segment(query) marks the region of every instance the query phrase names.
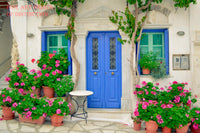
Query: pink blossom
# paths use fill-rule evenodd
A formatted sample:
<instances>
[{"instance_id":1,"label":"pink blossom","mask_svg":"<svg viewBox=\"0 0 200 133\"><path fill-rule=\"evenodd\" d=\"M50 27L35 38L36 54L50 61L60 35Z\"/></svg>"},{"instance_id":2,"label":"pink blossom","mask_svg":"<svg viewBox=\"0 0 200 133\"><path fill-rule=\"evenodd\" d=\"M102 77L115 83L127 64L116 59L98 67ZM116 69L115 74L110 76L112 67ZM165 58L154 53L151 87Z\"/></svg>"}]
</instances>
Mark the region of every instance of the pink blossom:
<instances>
[{"instance_id":1,"label":"pink blossom","mask_svg":"<svg viewBox=\"0 0 200 133\"><path fill-rule=\"evenodd\" d=\"M10 104L12 101L12 100L10 96L9 95L6 99L6 102L7 100Z\"/></svg>"},{"instance_id":2,"label":"pink blossom","mask_svg":"<svg viewBox=\"0 0 200 133\"><path fill-rule=\"evenodd\" d=\"M48 101L49 106L52 106L53 105L53 101Z\"/></svg>"},{"instance_id":3,"label":"pink blossom","mask_svg":"<svg viewBox=\"0 0 200 133\"><path fill-rule=\"evenodd\" d=\"M162 104L161 106L163 109L167 108L166 104Z\"/></svg>"},{"instance_id":4,"label":"pink blossom","mask_svg":"<svg viewBox=\"0 0 200 133\"><path fill-rule=\"evenodd\" d=\"M154 87L151 88L154 90L156 90L156 88Z\"/></svg>"},{"instance_id":5,"label":"pink blossom","mask_svg":"<svg viewBox=\"0 0 200 133\"><path fill-rule=\"evenodd\" d=\"M194 123L193 126L194 129L198 129L199 127L200 126L196 123Z\"/></svg>"},{"instance_id":6,"label":"pink blossom","mask_svg":"<svg viewBox=\"0 0 200 133\"><path fill-rule=\"evenodd\" d=\"M62 74L62 71L61 71L57 69L55 71L60 74Z\"/></svg>"},{"instance_id":7,"label":"pink blossom","mask_svg":"<svg viewBox=\"0 0 200 133\"><path fill-rule=\"evenodd\" d=\"M200 111L199 110L195 110L196 113L199 114L200 114Z\"/></svg>"},{"instance_id":8,"label":"pink blossom","mask_svg":"<svg viewBox=\"0 0 200 133\"><path fill-rule=\"evenodd\" d=\"M143 91L139 91L136 93L140 94L143 94Z\"/></svg>"},{"instance_id":9,"label":"pink blossom","mask_svg":"<svg viewBox=\"0 0 200 133\"><path fill-rule=\"evenodd\" d=\"M31 93L30 97L33 98L35 98L33 93L32 95Z\"/></svg>"},{"instance_id":10,"label":"pink blossom","mask_svg":"<svg viewBox=\"0 0 200 133\"><path fill-rule=\"evenodd\" d=\"M17 60L16 65L19 65L21 63L18 61Z\"/></svg>"},{"instance_id":11,"label":"pink blossom","mask_svg":"<svg viewBox=\"0 0 200 133\"><path fill-rule=\"evenodd\" d=\"M56 114L60 114L61 112L60 108L59 110L58 108L56 111Z\"/></svg>"},{"instance_id":12,"label":"pink blossom","mask_svg":"<svg viewBox=\"0 0 200 133\"><path fill-rule=\"evenodd\" d=\"M188 99L187 104L191 104L192 103L190 99L189 101Z\"/></svg>"},{"instance_id":13,"label":"pink blossom","mask_svg":"<svg viewBox=\"0 0 200 133\"><path fill-rule=\"evenodd\" d=\"M156 95L158 93L151 91L151 94Z\"/></svg>"},{"instance_id":14,"label":"pink blossom","mask_svg":"<svg viewBox=\"0 0 200 133\"><path fill-rule=\"evenodd\" d=\"M198 118L195 119L198 120Z\"/></svg>"},{"instance_id":15,"label":"pink blossom","mask_svg":"<svg viewBox=\"0 0 200 133\"><path fill-rule=\"evenodd\" d=\"M18 92L22 94L24 90L22 89L18 89Z\"/></svg>"},{"instance_id":16,"label":"pink blossom","mask_svg":"<svg viewBox=\"0 0 200 133\"><path fill-rule=\"evenodd\" d=\"M136 108L134 112L135 117L136 116L139 116L138 108Z\"/></svg>"},{"instance_id":17,"label":"pink blossom","mask_svg":"<svg viewBox=\"0 0 200 133\"><path fill-rule=\"evenodd\" d=\"M181 123L179 126L179 128L183 127Z\"/></svg>"},{"instance_id":18,"label":"pink blossom","mask_svg":"<svg viewBox=\"0 0 200 133\"><path fill-rule=\"evenodd\" d=\"M149 93L148 91L145 92L147 96Z\"/></svg>"},{"instance_id":19,"label":"pink blossom","mask_svg":"<svg viewBox=\"0 0 200 133\"><path fill-rule=\"evenodd\" d=\"M11 90L11 88L7 87L6 90Z\"/></svg>"},{"instance_id":20,"label":"pink blossom","mask_svg":"<svg viewBox=\"0 0 200 133\"><path fill-rule=\"evenodd\" d=\"M24 86L26 84L23 82L22 81L21 86Z\"/></svg>"},{"instance_id":21,"label":"pink blossom","mask_svg":"<svg viewBox=\"0 0 200 133\"><path fill-rule=\"evenodd\" d=\"M48 77L49 77L49 73L46 73L45 76Z\"/></svg>"},{"instance_id":22,"label":"pink blossom","mask_svg":"<svg viewBox=\"0 0 200 133\"><path fill-rule=\"evenodd\" d=\"M167 88L170 90L172 90L172 87L170 86Z\"/></svg>"},{"instance_id":23,"label":"pink blossom","mask_svg":"<svg viewBox=\"0 0 200 133\"><path fill-rule=\"evenodd\" d=\"M60 81L60 78L57 78L57 81Z\"/></svg>"},{"instance_id":24,"label":"pink blossom","mask_svg":"<svg viewBox=\"0 0 200 133\"><path fill-rule=\"evenodd\" d=\"M24 111L29 111L29 108L25 108L27 109L24 109Z\"/></svg>"},{"instance_id":25,"label":"pink blossom","mask_svg":"<svg viewBox=\"0 0 200 133\"><path fill-rule=\"evenodd\" d=\"M8 82L12 79L8 77L7 77L4 79Z\"/></svg>"},{"instance_id":26,"label":"pink blossom","mask_svg":"<svg viewBox=\"0 0 200 133\"><path fill-rule=\"evenodd\" d=\"M178 91L182 91L182 87L178 86L180 87L176 87L178 88Z\"/></svg>"},{"instance_id":27,"label":"pink blossom","mask_svg":"<svg viewBox=\"0 0 200 133\"><path fill-rule=\"evenodd\" d=\"M14 86L18 86L20 84L16 82L15 84L14 82Z\"/></svg>"},{"instance_id":28,"label":"pink blossom","mask_svg":"<svg viewBox=\"0 0 200 133\"><path fill-rule=\"evenodd\" d=\"M186 83L185 81L185 85L188 85L187 81Z\"/></svg>"},{"instance_id":29,"label":"pink blossom","mask_svg":"<svg viewBox=\"0 0 200 133\"><path fill-rule=\"evenodd\" d=\"M11 105L14 107L18 106L18 105L16 102Z\"/></svg>"},{"instance_id":30,"label":"pink blossom","mask_svg":"<svg viewBox=\"0 0 200 133\"><path fill-rule=\"evenodd\" d=\"M47 116L47 114L45 113L43 113L43 117L46 118Z\"/></svg>"},{"instance_id":31,"label":"pink blossom","mask_svg":"<svg viewBox=\"0 0 200 133\"><path fill-rule=\"evenodd\" d=\"M0 121L4 120L2 119L4 118L0 118Z\"/></svg>"},{"instance_id":32,"label":"pink blossom","mask_svg":"<svg viewBox=\"0 0 200 133\"><path fill-rule=\"evenodd\" d=\"M36 110L36 107L33 107L32 110Z\"/></svg>"},{"instance_id":33,"label":"pink blossom","mask_svg":"<svg viewBox=\"0 0 200 133\"><path fill-rule=\"evenodd\" d=\"M22 63L19 65L24 66L24 64Z\"/></svg>"},{"instance_id":34,"label":"pink blossom","mask_svg":"<svg viewBox=\"0 0 200 133\"><path fill-rule=\"evenodd\" d=\"M3 100L4 104L6 101L4 98Z\"/></svg>"},{"instance_id":35,"label":"pink blossom","mask_svg":"<svg viewBox=\"0 0 200 133\"><path fill-rule=\"evenodd\" d=\"M39 77L35 76L34 75L34 79L37 79Z\"/></svg>"},{"instance_id":36,"label":"pink blossom","mask_svg":"<svg viewBox=\"0 0 200 133\"><path fill-rule=\"evenodd\" d=\"M159 83L157 81L156 86L159 86Z\"/></svg>"},{"instance_id":37,"label":"pink blossom","mask_svg":"<svg viewBox=\"0 0 200 133\"><path fill-rule=\"evenodd\" d=\"M179 96L184 96L185 98L186 94L183 92L179 94L181 95Z\"/></svg>"},{"instance_id":38,"label":"pink blossom","mask_svg":"<svg viewBox=\"0 0 200 133\"><path fill-rule=\"evenodd\" d=\"M141 86L140 85L136 85L136 88L141 88Z\"/></svg>"},{"instance_id":39,"label":"pink blossom","mask_svg":"<svg viewBox=\"0 0 200 133\"><path fill-rule=\"evenodd\" d=\"M178 84L178 82L177 81L173 81L173 84Z\"/></svg>"},{"instance_id":40,"label":"pink blossom","mask_svg":"<svg viewBox=\"0 0 200 133\"><path fill-rule=\"evenodd\" d=\"M20 79L22 77L22 73L20 72L17 73L17 74Z\"/></svg>"},{"instance_id":41,"label":"pink blossom","mask_svg":"<svg viewBox=\"0 0 200 133\"><path fill-rule=\"evenodd\" d=\"M156 117L158 118L156 119L161 119L161 115L158 114Z\"/></svg>"},{"instance_id":42,"label":"pink blossom","mask_svg":"<svg viewBox=\"0 0 200 133\"><path fill-rule=\"evenodd\" d=\"M57 65L58 64L61 62L58 60L55 61Z\"/></svg>"},{"instance_id":43,"label":"pink blossom","mask_svg":"<svg viewBox=\"0 0 200 133\"><path fill-rule=\"evenodd\" d=\"M33 70L30 70L30 72L35 73L36 72L35 69L31 69Z\"/></svg>"},{"instance_id":44,"label":"pink blossom","mask_svg":"<svg viewBox=\"0 0 200 133\"><path fill-rule=\"evenodd\" d=\"M61 101L57 103L59 103L59 105L63 104L63 102Z\"/></svg>"},{"instance_id":45,"label":"pink blossom","mask_svg":"<svg viewBox=\"0 0 200 133\"><path fill-rule=\"evenodd\" d=\"M56 75L56 71L54 71L53 70L52 75Z\"/></svg>"},{"instance_id":46,"label":"pink blossom","mask_svg":"<svg viewBox=\"0 0 200 133\"><path fill-rule=\"evenodd\" d=\"M133 94L137 94L137 90L136 92L135 90Z\"/></svg>"},{"instance_id":47,"label":"pink blossom","mask_svg":"<svg viewBox=\"0 0 200 133\"><path fill-rule=\"evenodd\" d=\"M172 90L167 90L167 92L170 92Z\"/></svg>"},{"instance_id":48,"label":"pink blossom","mask_svg":"<svg viewBox=\"0 0 200 133\"><path fill-rule=\"evenodd\" d=\"M168 109L169 108L171 108L175 105L171 104L167 104Z\"/></svg>"},{"instance_id":49,"label":"pink blossom","mask_svg":"<svg viewBox=\"0 0 200 133\"><path fill-rule=\"evenodd\" d=\"M190 121L194 122L195 120L195 118L191 118L193 119Z\"/></svg>"},{"instance_id":50,"label":"pink blossom","mask_svg":"<svg viewBox=\"0 0 200 133\"><path fill-rule=\"evenodd\" d=\"M145 98L143 98L143 101L145 101Z\"/></svg>"},{"instance_id":51,"label":"pink blossom","mask_svg":"<svg viewBox=\"0 0 200 133\"><path fill-rule=\"evenodd\" d=\"M42 106L45 107L45 105Z\"/></svg>"},{"instance_id":52,"label":"pink blossom","mask_svg":"<svg viewBox=\"0 0 200 133\"><path fill-rule=\"evenodd\" d=\"M184 88L184 93L189 93L189 90L185 90Z\"/></svg>"},{"instance_id":53,"label":"pink blossom","mask_svg":"<svg viewBox=\"0 0 200 133\"><path fill-rule=\"evenodd\" d=\"M174 102L177 103L181 102L180 101L180 97L179 96L175 96Z\"/></svg>"},{"instance_id":54,"label":"pink blossom","mask_svg":"<svg viewBox=\"0 0 200 133\"><path fill-rule=\"evenodd\" d=\"M186 114L187 119L189 116L189 114Z\"/></svg>"},{"instance_id":55,"label":"pink blossom","mask_svg":"<svg viewBox=\"0 0 200 133\"><path fill-rule=\"evenodd\" d=\"M149 100L149 103L152 104L153 102L153 100Z\"/></svg>"},{"instance_id":56,"label":"pink blossom","mask_svg":"<svg viewBox=\"0 0 200 133\"><path fill-rule=\"evenodd\" d=\"M61 65L59 64L55 64L56 67L59 67Z\"/></svg>"},{"instance_id":57,"label":"pink blossom","mask_svg":"<svg viewBox=\"0 0 200 133\"><path fill-rule=\"evenodd\" d=\"M158 122L160 124L164 123L163 122L163 119L159 119Z\"/></svg>"},{"instance_id":58,"label":"pink blossom","mask_svg":"<svg viewBox=\"0 0 200 133\"><path fill-rule=\"evenodd\" d=\"M143 109L147 109L147 105L144 105L143 103L142 108Z\"/></svg>"},{"instance_id":59,"label":"pink blossom","mask_svg":"<svg viewBox=\"0 0 200 133\"><path fill-rule=\"evenodd\" d=\"M146 81L142 81L142 83L145 87L147 85Z\"/></svg>"},{"instance_id":60,"label":"pink blossom","mask_svg":"<svg viewBox=\"0 0 200 133\"><path fill-rule=\"evenodd\" d=\"M46 68L46 64L42 64L44 65L41 67Z\"/></svg>"},{"instance_id":61,"label":"pink blossom","mask_svg":"<svg viewBox=\"0 0 200 133\"><path fill-rule=\"evenodd\" d=\"M26 114L28 118L30 118L32 114L31 110L30 112L29 110Z\"/></svg>"},{"instance_id":62,"label":"pink blossom","mask_svg":"<svg viewBox=\"0 0 200 133\"><path fill-rule=\"evenodd\" d=\"M31 88L32 90L36 90L34 89L37 87L33 86Z\"/></svg>"},{"instance_id":63,"label":"pink blossom","mask_svg":"<svg viewBox=\"0 0 200 133\"><path fill-rule=\"evenodd\" d=\"M69 110L71 110L72 104L70 103L69 102L67 106L69 107Z\"/></svg>"},{"instance_id":64,"label":"pink blossom","mask_svg":"<svg viewBox=\"0 0 200 133\"><path fill-rule=\"evenodd\" d=\"M63 115L66 115L66 113L63 113Z\"/></svg>"},{"instance_id":65,"label":"pink blossom","mask_svg":"<svg viewBox=\"0 0 200 133\"><path fill-rule=\"evenodd\" d=\"M193 95L195 96L196 99L197 97L197 95Z\"/></svg>"},{"instance_id":66,"label":"pink blossom","mask_svg":"<svg viewBox=\"0 0 200 133\"><path fill-rule=\"evenodd\" d=\"M2 97L5 97L5 94L2 94Z\"/></svg>"},{"instance_id":67,"label":"pink blossom","mask_svg":"<svg viewBox=\"0 0 200 133\"><path fill-rule=\"evenodd\" d=\"M172 117L169 117L169 119L172 119Z\"/></svg>"},{"instance_id":68,"label":"pink blossom","mask_svg":"<svg viewBox=\"0 0 200 133\"><path fill-rule=\"evenodd\" d=\"M193 89L189 88L190 91Z\"/></svg>"}]
</instances>

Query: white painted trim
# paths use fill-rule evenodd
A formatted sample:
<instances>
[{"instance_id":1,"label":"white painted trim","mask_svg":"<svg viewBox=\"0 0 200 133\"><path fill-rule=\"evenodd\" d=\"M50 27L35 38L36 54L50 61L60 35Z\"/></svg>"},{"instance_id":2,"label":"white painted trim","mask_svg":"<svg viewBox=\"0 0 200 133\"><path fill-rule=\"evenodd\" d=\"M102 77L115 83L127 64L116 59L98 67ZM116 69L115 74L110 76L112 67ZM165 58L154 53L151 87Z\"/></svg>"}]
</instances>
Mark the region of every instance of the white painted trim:
<instances>
[{"instance_id":1,"label":"white painted trim","mask_svg":"<svg viewBox=\"0 0 200 133\"><path fill-rule=\"evenodd\" d=\"M38 27L39 30L44 31L63 31L67 30L67 27L65 26L42 26Z\"/></svg>"},{"instance_id":2,"label":"white painted trim","mask_svg":"<svg viewBox=\"0 0 200 133\"><path fill-rule=\"evenodd\" d=\"M145 24L144 27L144 29L159 29L168 28L172 26L172 24Z\"/></svg>"}]
</instances>

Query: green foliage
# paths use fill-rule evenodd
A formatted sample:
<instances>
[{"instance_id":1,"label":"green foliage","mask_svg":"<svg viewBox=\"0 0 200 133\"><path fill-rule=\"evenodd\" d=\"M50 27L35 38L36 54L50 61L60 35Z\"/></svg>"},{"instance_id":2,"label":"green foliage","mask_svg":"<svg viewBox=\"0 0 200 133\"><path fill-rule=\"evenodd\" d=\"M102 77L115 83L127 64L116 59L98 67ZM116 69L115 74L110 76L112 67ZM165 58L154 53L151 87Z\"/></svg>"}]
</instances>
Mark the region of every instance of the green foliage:
<instances>
[{"instance_id":1,"label":"green foliage","mask_svg":"<svg viewBox=\"0 0 200 133\"><path fill-rule=\"evenodd\" d=\"M174 5L175 7L184 8L188 8L189 7L191 3L196 4L196 0L172 0L176 3Z\"/></svg>"},{"instance_id":2,"label":"green foliage","mask_svg":"<svg viewBox=\"0 0 200 133\"><path fill-rule=\"evenodd\" d=\"M38 61L38 66L42 69L55 70L57 69L63 72L69 68L67 67L71 64L70 63L68 60L68 55L66 53L65 49L61 48L60 48L58 53L57 54L55 50L54 53L50 53L46 51L43 51L39 60Z\"/></svg>"},{"instance_id":3,"label":"green foliage","mask_svg":"<svg viewBox=\"0 0 200 133\"><path fill-rule=\"evenodd\" d=\"M200 128L200 108L195 107L195 109L194 107L191 111L192 122L193 128L198 129L196 128Z\"/></svg>"},{"instance_id":4,"label":"green foliage","mask_svg":"<svg viewBox=\"0 0 200 133\"><path fill-rule=\"evenodd\" d=\"M57 95L57 96L61 97L67 92L71 92L73 90L74 84L73 79L72 81L72 76L70 75L66 75L68 76L63 76L63 78L58 80L57 79L55 83L54 81L54 87L53 87Z\"/></svg>"},{"instance_id":5,"label":"green foliage","mask_svg":"<svg viewBox=\"0 0 200 133\"><path fill-rule=\"evenodd\" d=\"M159 64L160 64L157 60L157 55L152 52L149 52L145 54L141 54L141 57L139 61L139 64L141 68L148 68L150 70L158 68Z\"/></svg>"},{"instance_id":6,"label":"green foliage","mask_svg":"<svg viewBox=\"0 0 200 133\"><path fill-rule=\"evenodd\" d=\"M17 112L22 115L22 117L35 119L39 119L40 116L43 116L44 113L47 113L48 109L48 108L43 107L46 106L48 104L45 100L44 98L39 98L41 99L34 98L37 96L32 94L28 94L24 96L23 96L21 100L21 101L15 103L15 106L13 103L13 106L11 108L12 110Z\"/></svg>"},{"instance_id":7,"label":"green foliage","mask_svg":"<svg viewBox=\"0 0 200 133\"><path fill-rule=\"evenodd\" d=\"M72 37L72 33L76 32L75 31L74 27L75 25L74 21L75 23L75 16L71 16L69 20L69 22L67 26L67 27L70 32L68 32L65 34L65 38L68 39L70 39L71 42Z\"/></svg>"},{"instance_id":8,"label":"green foliage","mask_svg":"<svg viewBox=\"0 0 200 133\"><path fill-rule=\"evenodd\" d=\"M55 99L45 100L50 104L47 106L46 107L48 111L47 114L48 116L52 116L52 115L56 114L61 116L68 115L70 111L69 111L71 107L70 106L67 102L63 101L62 98L59 98L61 97ZM59 109L59 113L58 111Z\"/></svg>"},{"instance_id":9,"label":"green foliage","mask_svg":"<svg viewBox=\"0 0 200 133\"><path fill-rule=\"evenodd\" d=\"M138 98L142 100L158 100L159 88L157 86L153 86L155 85L151 82L146 83L145 81L142 82L143 86L137 85L136 87L136 91L133 93L137 95L137 99Z\"/></svg>"},{"instance_id":10,"label":"green foliage","mask_svg":"<svg viewBox=\"0 0 200 133\"><path fill-rule=\"evenodd\" d=\"M15 101L16 102L17 102L21 100L21 94L17 92L19 91L16 89L9 90L11 89L9 88L5 88L1 91L0 96L0 106L11 107Z\"/></svg>"},{"instance_id":11,"label":"green foliage","mask_svg":"<svg viewBox=\"0 0 200 133\"><path fill-rule=\"evenodd\" d=\"M151 76L155 79L162 79L167 77L166 68L165 62L164 61L160 61L160 65L159 63L158 67L152 69L151 74Z\"/></svg>"}]
</instances>

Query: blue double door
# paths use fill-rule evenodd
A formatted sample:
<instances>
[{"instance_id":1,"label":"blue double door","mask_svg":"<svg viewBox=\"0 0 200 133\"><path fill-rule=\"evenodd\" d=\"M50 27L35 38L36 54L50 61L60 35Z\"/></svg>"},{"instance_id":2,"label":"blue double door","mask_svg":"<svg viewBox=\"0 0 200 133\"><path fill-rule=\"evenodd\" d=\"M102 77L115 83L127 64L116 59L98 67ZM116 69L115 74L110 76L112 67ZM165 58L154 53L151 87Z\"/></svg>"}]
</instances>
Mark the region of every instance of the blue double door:
<instances>
[{"instance_id":1,"label":"blue double door","mask_svg":"<svg viewBox=\"0 0 200 133\"><path fill-rule=\"evenodd\" d=\"M93 91L94 93L93 95L88 97L88 108L121 108L121 91L122 93L121 86L121 43L117 39L121 37L120 36L118 32L112 31L114 32L91 32L88 34L87 41L86 59L87 77L87 90Z\"/></svg>"}]
</instances>

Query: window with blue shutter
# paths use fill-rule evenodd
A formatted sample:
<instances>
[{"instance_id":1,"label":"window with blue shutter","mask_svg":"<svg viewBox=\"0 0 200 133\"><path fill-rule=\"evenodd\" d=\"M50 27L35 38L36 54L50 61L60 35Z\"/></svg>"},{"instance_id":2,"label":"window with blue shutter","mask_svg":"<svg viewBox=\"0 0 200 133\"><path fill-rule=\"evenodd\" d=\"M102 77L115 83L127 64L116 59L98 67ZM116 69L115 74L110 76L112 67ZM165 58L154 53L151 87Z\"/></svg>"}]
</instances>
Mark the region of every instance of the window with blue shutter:
<instances>
[{"instance_id":1,"label":"window with blue shutter","mask_svg":"<svg viewBox=\"0 0 200 133\"><path fill-rule=\"evenodd\" d=\"M65 38L65 33L68 31L44 31L46 32L42 32L42 51L47 51L53 53L53 51L57 51L57 53L59 48L64 48L66 52L68 55L68 59L70 62L70 66L69 64L68 70L66 70L65 74L69 74L72 75L72 62L70 54L70 41Z\"/></svg>"},{"instance_id":2,"label":"window with blue shutter","mask_svg":"<svg viewBox=\"0 0 200 133\"><path fill-rule=\"evenodd\" d=\"M143 33L140 43L140 55L143 54L147 53L152 51L152 52L157 54L157 56L158 60L163 61L165 61L166 65L166 70L168 75L169 73L169 42L168 33L168 29L144 29L142 35ZM139 69L139 70L141 74L140 66Z\"/></svg>"}]
</instances>

